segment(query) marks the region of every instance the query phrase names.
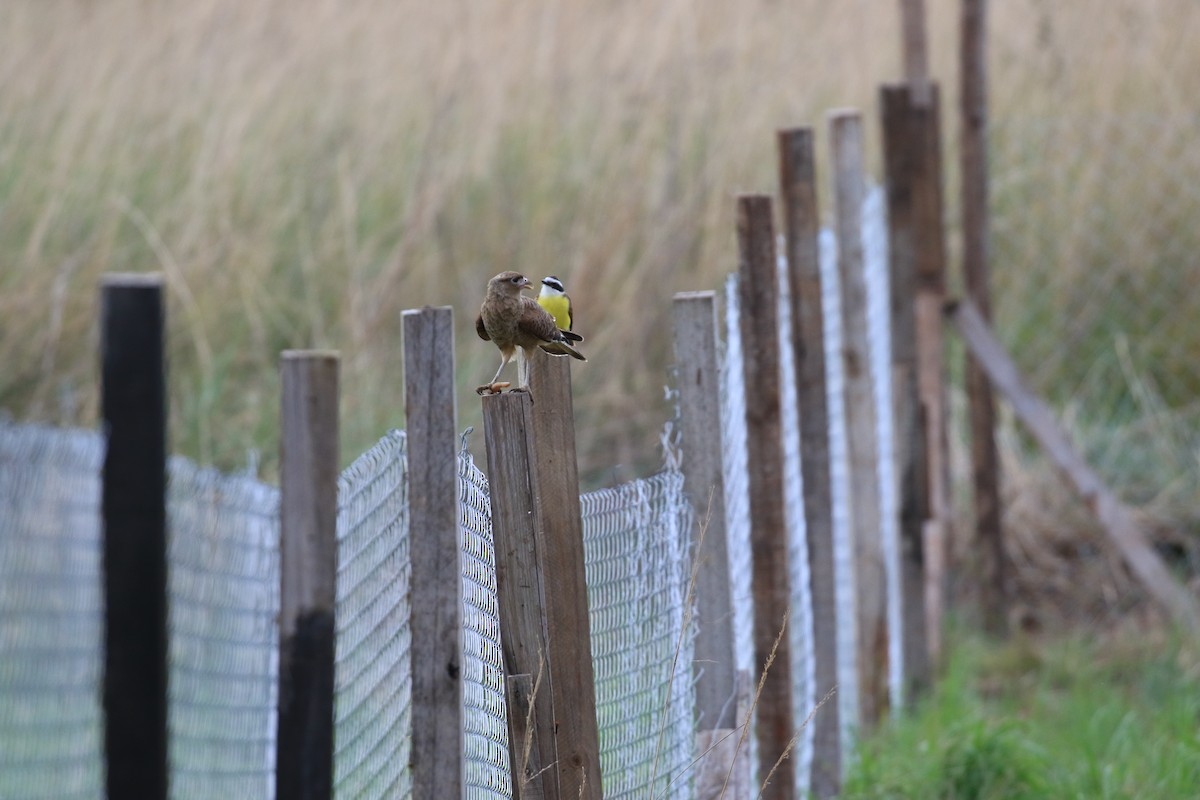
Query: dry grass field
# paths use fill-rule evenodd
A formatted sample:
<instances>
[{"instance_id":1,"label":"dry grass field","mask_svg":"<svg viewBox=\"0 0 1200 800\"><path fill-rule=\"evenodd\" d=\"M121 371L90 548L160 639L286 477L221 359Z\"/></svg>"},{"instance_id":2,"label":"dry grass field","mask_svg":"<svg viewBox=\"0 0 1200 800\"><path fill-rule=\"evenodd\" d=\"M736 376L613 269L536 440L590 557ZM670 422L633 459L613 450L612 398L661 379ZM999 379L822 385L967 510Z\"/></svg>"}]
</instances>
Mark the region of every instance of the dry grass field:
<instances>
[{"instance_id":1,"label":"dry grass field","mask_svg":"<svg viewBox=\"0 0 1200 800\"><path fill-rule=\"evenodd\" d=\"M465 426L479 419L472 387L492 374L496 353L471 328L486 278L506 268L566 279L591 361L575 369L581 470L592 485L655 468L670 356L670 297L674 291L715 287L736 262L732 226L734 193L774 188L773 130L798 123L823 127L827 109L853 105L868 111L870 162L877 167L876 86L899 75L897 3L862 0L604 2L420 3L403 0L6 0L0 9L0 405L19 417L93 425L96 415L96 285L105 271L163 271L169 284L172 446L197 460L236 468L258 447L271 474L277 426L276 354L289 347L338 347L344 356L343 440L347 459L403 420L399 312L405 307L446 303L455 306L460 418ZM1002 330L1042 389L1088 424L1162 434L1191 475L1182 498L1195 500L1195 451L1175 448L1179 421L1195 420L1197 333L1200 157L1193 142L1200 117L1200 12L1190 0L1011 0L993 4L992 73L996 292ZM929 0L933 72L945 82L948 224L955 253L957 2Z\"/></svg>"}]
</instances>

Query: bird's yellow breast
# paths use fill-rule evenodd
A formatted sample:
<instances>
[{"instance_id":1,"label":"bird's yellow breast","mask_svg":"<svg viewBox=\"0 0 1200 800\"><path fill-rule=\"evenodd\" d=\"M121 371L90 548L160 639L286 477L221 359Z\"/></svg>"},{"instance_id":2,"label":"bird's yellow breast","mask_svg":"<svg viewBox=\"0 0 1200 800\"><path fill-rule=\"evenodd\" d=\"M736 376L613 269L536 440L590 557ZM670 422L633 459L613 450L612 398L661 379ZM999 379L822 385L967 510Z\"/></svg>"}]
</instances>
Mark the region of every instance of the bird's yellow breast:
<instances>
[{"instance_id":1,"label":"bird's yellow breast","mask_svg":"<svg viewBox=\"0 0 1200 800\"><path fill-rule=\"evenodd\" d=\"M537 298L538 304L554 317L557 327L561 330L570 330L572 325L569 310L569 300L564 296L540 296Z\"/></svg>"}]
</instances>

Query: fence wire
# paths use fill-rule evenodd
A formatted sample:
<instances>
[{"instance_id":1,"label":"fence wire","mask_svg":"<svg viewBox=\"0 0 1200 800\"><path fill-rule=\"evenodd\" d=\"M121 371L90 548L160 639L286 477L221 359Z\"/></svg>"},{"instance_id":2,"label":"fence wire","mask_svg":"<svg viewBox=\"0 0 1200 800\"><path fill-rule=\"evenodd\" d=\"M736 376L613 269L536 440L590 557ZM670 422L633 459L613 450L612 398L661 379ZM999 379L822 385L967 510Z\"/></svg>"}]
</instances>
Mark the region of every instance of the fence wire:
<instances>
[{"instance_id":1,"label":"fence wire","mask_svg":"<svg viewBox=\"0 0 1200 800\"><path fill-rule=\"evenodd\" d=\"M683 491L683 474L670 469L652 477L582 496L585 556L605 798L688 798L691 786L689 767L694 751L693 628L691 624L690 571L691 508Z\"/></svg>"},{"instance_id":2,"label":"fence wire","mask_svg":"<svg viewBox=\"0 0 1200 800\"><path fill-rule=\"evenodd\" d=\"M274 784L279 592L279 491L250 478L224 475L175 457L168 463L168 580L169 602L168 664L171 794L177 798L269 797Z\"/></svg>"},{"instance_id":3,"label":"fence wire","mask_svg":"<svg viewBox=\"0 0 1200 800\"><path fill-rule=\"evenodd\" d=\"M339 478L336 669L335 794L342 798L409 796L411 778L408 768L411 733L410 601L409 518L408 514L406 436L393 430L351 464Z\"/></svg>"},{"instance_id":4,"label":"fence wire","mask_svg":"<svg viewBox=\"0 0 1200 800\"><path fill-rule=\"evenodd\" d=\"M101 673L100 518L100 470L104 455L103 437L90 431L60 431L36 425L16 425L0 421L0 798L57 799L102 797L104 791L99 683Z\"/></svg>"}]
</instances>

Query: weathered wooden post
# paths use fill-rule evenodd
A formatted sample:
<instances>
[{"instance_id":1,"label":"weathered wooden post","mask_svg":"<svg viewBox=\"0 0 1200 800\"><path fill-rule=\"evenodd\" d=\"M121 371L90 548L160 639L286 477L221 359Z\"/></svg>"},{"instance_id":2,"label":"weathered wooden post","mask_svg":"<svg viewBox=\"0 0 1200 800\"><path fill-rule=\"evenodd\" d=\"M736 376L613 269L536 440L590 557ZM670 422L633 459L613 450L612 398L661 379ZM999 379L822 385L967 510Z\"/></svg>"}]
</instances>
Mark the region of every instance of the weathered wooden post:
<instances>
[{"instance_id":1,"label":"weathered wooden post","mask_svg":"<svg viewBox=\"0 0 1200 800\"><path fill-rule=\"evenodd\" d=\"M408 461L411 578L412 788L413 797L459 797L462 793L464 755L463 704L462 577L458 536L457 463L456 457L453 312L451 307L427 308L402 312L405 377L405 406Z\"/></svg>"},{"instance_id":2,"label":"weathered wooden post","mask_svg":"<svg viewBox=\"0 0 1200 800\"><path fill-rule=\"evenodd\" d=\"M739 299L746 409L754 612L754 668L760 673L767 671L756 709L760 781L776 771L763 796L771 798L795 797L795 758L782 758L795 732L791 656L787 628L791 600L786 517L778 328L776 253L771 198L766 195L742 195L737 200L737 225L739 256Z\"/></svg>"},{"instance_id":3,"label":"weathered wooden post","mask_svg":"<svg viewBox=\"0 0 1200 800\"><path fill-rule=\"evenodd\" d=\"M565 798L559 791L550 651L546 626L546 598L537 531L542 527L536 485L533 403L530 393L514 392L483 397L482 403L496 567L498 603L509 719L509 744L514 798Z\"/></svg>"},{"instance_id":4,"label":"weathered wooden post","mask_svg":"<svg viewBox=\"0 0 1200 800\"><path fill-rule=\"evenodd\" d=\"M815 697L819 700L835 689L837 682L837 637L831 471L822 282L819 255L820 220L817 205L813 132L809 128L778 131L779 170L788 268L792 322L792 340L800 415L801 461L803 479L805 523L812 599ZM817 798L835 797L840 791L842 766L838 702L827 702L810 723L814 726L810 789Z\"/></svg>"},{"instance_id":5,"label":"weathered wooden post","mask_svg":"<svg viewBox=\"0 0 1200 800\"><path fill-rule=\"evenodd\" d=\"M281 558L280 660L276 779L279 800L328 800L332 795L333 753L336 574L338 557L336 533L339 442L338 409L339 355L328 351L283 351L281 358L282 399L281 410Z\"/></svg>"},{"instance_id":6,"label":"weathered wooden post","mask_svg":"<svg viewBox=\"0 0 1200 800\"><path fill-rule=\"evenodd\" d=\"M676 293L674 297L674 344L681 415L682 467L686 491L695 514L692 536L693 553L697 563L695 574L695 685L697 720L696 754L701 760L697 768L696 788L698 800L717 800L736 761L739 775L729 782L732 787L746 783L749 764L744 750L738 757L737 707L738 677L735 660L732 602L725 515L720 409L720 373L717 360L716 307L714 291Z\"/></svg>"},{"instance_id":7,"label":"weathered wooden post","mask_svg":"<svg viewBox=\"0 0 1200 800\"><path fill-rule=\"evenodd\" d=\"M845 379L844 399L848 450L850 513L854 557L859 707L859 730L865 734L874 730L888 707L888 635L886 574L881 529L880 495L877 468L879 450L870 359L862 219L865 185L861 115L853 109L830 113L836 208L836 228L843 325L843 368Z\"/></svg>"},{"instance_id":8,"label":"weathered wooden post","mask_svg":"<svg viewBox=\"0 0 1200 800\"><path fill-rule=\"evenodd\" d=\"M101 413L108 440L102 474L103 561L105 617L103 692L107 796L165 800L168 794L167 665L166 467L166 416L162 278L156 275L115 274L104 277L101 294Z\"/></svg>"},{"instance_id":9,"label":"weathered wooden post","mask_svg":"<svg viewBox=\"0 0 1200 800\"><path fill-rule=\"evenodd\" d=\"M539 549L547 604L546 615L556 724L559 786L564 798L600 800L603 796L599 755L599 739L583 541L582 513L579 486L570 372L572 359L550 356L539 350L530 365L530 391L533 401L535 492L539 508Z\"/></svg>"},{"instance_id":10,"label":"weathered wooden post","mask_svg":"<svg viewBox=\"0 0 1200 800\"><path fill-rule=\"evenodd\" d=\"M912 298L894 301L914 304L917 384L924 435L925 485L927 493L927 520L923 539L924 547L926 627L929 656L933 663L940 662L945 563L952 518L949 482L948 425L943 348L942 308L945 297L945 251L939 122L939 92L933 84L929 104L921 105L908 86L884 87L885 144L889 160L889 181L895 181L897 190L889 189L889 207L902 214L904 231L891 222L892 235L901 237L901 244L893 245L892 258L911 258L911 266L900 268L912 272ZM928 667L924 677L913 675L913 689L928 681Z\"/></svg>"},{"instance_id":11,"label":"weathered wooden post","mask_svg":"<svg viewBox=\"0 0 1200 800\"><path fill-rule=\"evenodd\" d=\"M987 0L962 0L960 48L960 146L963 248L963 270L967 295L986 322L991 320L989 251L990 223L988 210L986 25ZM981 585L983 619L986 627L992 634L1003 634L1007 627L1007 568L1001 519L999 462L995 434L995 412L992 388L983 369L968 352L966 363L966 380L970 417L975 534L984 561Z\"/></svg>"}]
</instances>

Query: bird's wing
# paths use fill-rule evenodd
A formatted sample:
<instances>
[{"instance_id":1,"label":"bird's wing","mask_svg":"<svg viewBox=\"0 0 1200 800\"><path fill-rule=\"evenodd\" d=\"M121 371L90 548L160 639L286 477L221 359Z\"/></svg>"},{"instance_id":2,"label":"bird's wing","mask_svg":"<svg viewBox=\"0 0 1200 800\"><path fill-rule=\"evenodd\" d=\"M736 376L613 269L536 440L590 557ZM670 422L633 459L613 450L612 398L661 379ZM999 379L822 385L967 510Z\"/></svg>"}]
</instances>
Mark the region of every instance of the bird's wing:
<instances>
[{"instance_id":1,"label":"bird's wing","mask_svg":"<svg viewBox=\"0 0 1200 800\"><path fill-rule=\"evenodd\" d=\"M523 334L542 341L557 341L563 338L557 327L554 317L531 298L523 297L523 303L522 312L517 322L517 329Z\"/></svg>"},{"instance_id":2,"label":"bird's wing","mask_svg":"<svg viewBox=\"0 0 1200 800\"><path fill-rule=\"evenodd\" d=\"M566 296L568 309L567 307L568 326L566 330L573 330L574 317L572 301L569 296Z\"/></svg>"},{"instance_id":3,"label":"bird's wing","mask_svg":"<svg viewBox=\"0 0 1200 800\"><path fill-rule=\"evenodd\" d=\"M477 318L475 326L478 336L482 339L486 341L490 340L490 336L488 335L481 313Z\"/></svg>"}]
</instances>

